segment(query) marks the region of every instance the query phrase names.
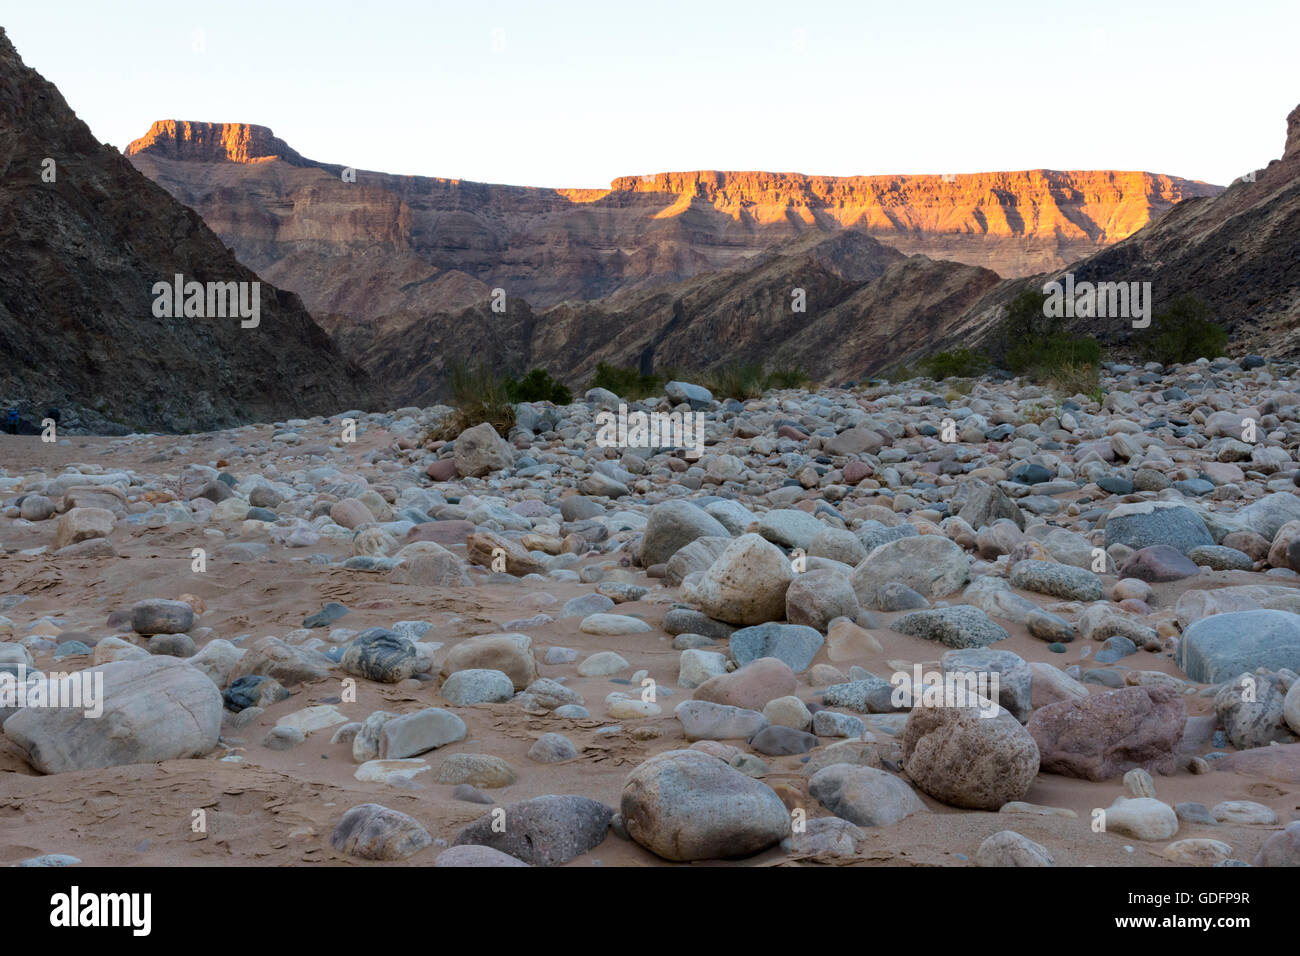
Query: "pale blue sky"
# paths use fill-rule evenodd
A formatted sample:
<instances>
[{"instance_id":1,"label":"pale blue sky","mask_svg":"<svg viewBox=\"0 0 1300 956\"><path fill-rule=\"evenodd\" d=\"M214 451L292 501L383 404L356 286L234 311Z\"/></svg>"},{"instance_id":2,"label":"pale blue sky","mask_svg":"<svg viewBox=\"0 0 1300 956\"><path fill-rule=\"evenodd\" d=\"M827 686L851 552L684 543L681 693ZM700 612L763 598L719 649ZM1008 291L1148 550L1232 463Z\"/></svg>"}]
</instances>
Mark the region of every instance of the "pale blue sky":
<instances>
[{"instance_id":1,"label":"pale blue sky","mask_svg":"<svg viewBox=\"0 0 1300 956\"><path fill-rule=\"evenodd\" d=\"M261 123L309 158L383 171L540 186L603 187L615 176L703 168L835 174L940 173L1036 168L1138 169L1224 183L1281 155L1286 115L1300 100L1300 74L1294 48L1300 16L1298 0L1231 2L948 0L882 2L657 0L653 3L589 2L245 2L202 3L62 0L9 4L1 21L24 60L56 84L99 139L121 147L162 118Z\"/></svg>"}]
</instances>

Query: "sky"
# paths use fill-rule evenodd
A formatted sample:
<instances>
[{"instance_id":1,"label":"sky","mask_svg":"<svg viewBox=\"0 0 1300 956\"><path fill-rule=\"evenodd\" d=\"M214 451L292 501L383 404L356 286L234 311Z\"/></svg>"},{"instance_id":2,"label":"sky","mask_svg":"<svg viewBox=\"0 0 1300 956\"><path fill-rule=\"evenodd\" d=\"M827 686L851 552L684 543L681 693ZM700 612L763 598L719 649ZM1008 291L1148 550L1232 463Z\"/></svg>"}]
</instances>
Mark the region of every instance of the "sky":
<instances>
[{"instance_id":1,"label":"sky","mask_svg":"<svg viewBox=\"0 0 1300 956\"><path fill-rule=\"evenodd\" d=\"M1294 55L1300 0L1152 2L1148 0L985 0L875 0L568 2L267 0L208 3L62 0L58 3L11 3L0 18L23 60L53 82L99 140L122 148L159 118L263 124L308 158L364 169L530 186L603 188L618 176L701 169L782 171L826 175L935 174L1042 168L1143 170L1224 184L1282 155L1286 116L1300 101L1300 61Z\"/></svg>"}]
</instances>

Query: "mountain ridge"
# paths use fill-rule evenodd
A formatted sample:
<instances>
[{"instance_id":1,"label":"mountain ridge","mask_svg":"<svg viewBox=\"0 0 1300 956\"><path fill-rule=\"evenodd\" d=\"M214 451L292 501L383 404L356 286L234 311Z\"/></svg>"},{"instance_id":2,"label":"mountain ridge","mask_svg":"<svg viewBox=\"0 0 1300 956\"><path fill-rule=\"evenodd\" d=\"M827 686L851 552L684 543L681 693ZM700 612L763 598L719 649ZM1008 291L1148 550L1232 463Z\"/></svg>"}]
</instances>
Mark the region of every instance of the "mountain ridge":
<instances>
[{"instance_id":1,"label":"mountain ridge","mask_svg":"<svg viewBox=\"0 0 1300 956\"><path fill-rule=\"evenodd\" d=\"M198 215L139 173L118 151L97 141L54 86L25 64L0 27L0 234L5 237L6 267L0 275L0 402L37 422L50 406L62 410L61 426L105 430L129 425L159 430L187 431L346 409L374 394L366 377L344 359L294 294L277 288L241 264ZM155 284L170 284L178 273L190 281L256 285L260 313L257 328L243 327L240 318L188 318L157 315Z\"/></svg>"}]
</instances>

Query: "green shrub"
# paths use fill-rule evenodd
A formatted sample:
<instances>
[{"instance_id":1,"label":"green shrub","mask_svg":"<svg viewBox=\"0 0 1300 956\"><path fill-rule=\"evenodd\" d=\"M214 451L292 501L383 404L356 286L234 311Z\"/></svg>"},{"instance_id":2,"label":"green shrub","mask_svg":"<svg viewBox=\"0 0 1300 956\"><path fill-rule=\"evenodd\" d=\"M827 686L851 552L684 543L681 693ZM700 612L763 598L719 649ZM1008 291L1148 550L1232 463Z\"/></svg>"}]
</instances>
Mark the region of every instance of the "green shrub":
<instances>
[{"instance_id":1,"label":"green shrub","mask_svg":"<svg viewBox=\"0 0 1300 956\"><path fill-rule=\"evenodd\" d=\"M1097 364L1076 364L1067 362L1056 369L1047 379L1050 386L1062 399L1069 398L1080 393L1099 403L1104 399L1100 384L1100 370Z\"/></svg>"},{"instance_id":2,"label":"green shrub","mask_svg":"<svg viewBox=\"0 0 1300 956\"><path fill-rule=\"evenodd\" d=\"M1184 294L1171 301L1156 317L1144 339L1145 353L1153 360L1165 365L1187 363L1202 357L1210 359L1225 354L1228 338L1227 331L1211 319L1209 307L1202 299L1192 294Z\"/></svg>"},{"instance_id":3,"label":"green shrub","mask_svg":"<svg viewBox=\"0 0 1300 956\"><path fill-rule=\"evenodd\" d=\"M766 377L762 364L731 364L718 367L706 377L706 386L717 400L731 399L743 400L761 397L766 384Z\"/></svg>"},{"instance_id":4,"label":"green shrub","mask_svg":"<svg viewBox=\"0 0 1300 956\"><path fill-rule=\"evenodd\" d=\"M505 383L505 392L512 403L549 401L556 405L567 405L573 402L572 392L562 383L552 378L547 369L535 368L520 380L508 379Z\"/></svg>"},{"instance_id":5,"label":"green shrub","mask_svg":"<svg viewBox=\"0 0 1300 956\"><path fill-rule=\"evenodd\" d=\"M1067 366L1096 366L1100 364L1103 352L1101 343L1091 336L1075 337L1063 332L1051 332L1044 334L1032 335L1008 350L1006 360L1009 369L1017 374L1030 373L1036 378L1048 378Z\"/></svg>"},{"instance_id":6,"label":"green shrub","mask_svg":"<svg viewBox=\"0 0 1300 956\"><path fill-rule=\"evenodd\" d=\"M948 351L940 352L922 359L919 366L924 373L935 380L941 380L953 377L967 378L982 374L987 368L989 363L986 356L964 347Z\"/></svg>"},{"instance_id":7,"label":"green shrub","mask_svg":"<svg viewBox=\"0 0 1300 956\"><path fill-rule=\"evenodd\" d=\"M1019 292L1009 305L1003 328L1009 347L1018 341L1041 332L1047 319L1044 310L1044 306L1050 296L1038 289L1030 288Z\"/></svg>"},{"instance_id":8,"label":"green shrub","mask_svg":"<svg viewBox=\"0 0 1300 956\"><path fill-rule=\"evenodd\" d=\"M1004 361L1010 371L1048 381L1064 375L1073 378L1094 374L1103 359L1103 346L1092 336L1075 336L1063 329L1060 320L1044 315L1044 304L1048 298L1047 294L1035 289L1027 289L1019 293L1009 305L1001 332L1005 348Z\"/></svg>"},{"instance_id":9,"label":"green shrub","mask_svg":"<svg viewBox=\"0 0 1300 956\"><path fill-rule=\"evenodd\" d=\"M765 387L779 389L793 389L802 388L808 385L810 381L810 377L806 371L794 366L784 366L767 373Z\"/></svg>"},{"instance_id":10,"label":"green shrub","mask_svg":"<svg viewBox=\"0 0 1300 956\"><path fill-rule=\"evenodd\" d=\"M588 384L586 389L601 388L606 389L622 398L630 400L639 400L658 394L669 379L653 373L646 374L633 367L620 368L601 361L597 366L596 373Z\"/></svg>"}]
</instances>

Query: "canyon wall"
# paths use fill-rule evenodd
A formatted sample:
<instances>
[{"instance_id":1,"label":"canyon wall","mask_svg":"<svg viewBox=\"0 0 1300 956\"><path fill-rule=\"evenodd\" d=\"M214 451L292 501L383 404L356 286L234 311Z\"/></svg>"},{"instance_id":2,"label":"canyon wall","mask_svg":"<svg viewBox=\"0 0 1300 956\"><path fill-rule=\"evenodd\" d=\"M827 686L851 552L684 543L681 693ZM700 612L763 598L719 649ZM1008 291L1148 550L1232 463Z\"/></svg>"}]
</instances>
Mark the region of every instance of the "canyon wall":
<instances>
[{"instance_id":1,"label":"canyon wall","mask_svg":"<svg viewBox=\"0 0 1300 956\"><path fill-rule=\"evenodd\" d=\"M403 311L442 311L481 304L495 287L540 309L567 300L596 300L624 290L648 289L747 264L758 254L803 236L858 230L901 251L978 266L1005 276L1023 276L1060 267L1132 234L1186 198L1214 195L1219 187L1145 172L1039 170L946 176L831 177L759 172L688 172L616 179L609 189L552 189L506 186L357 170L354 182L345 181L343 167L306 160L262 126L160 121L125 151L140 170L199 213L244 261L271 279L299 293L313 313L364 321Z\"/></svg>"}]
</instances>

